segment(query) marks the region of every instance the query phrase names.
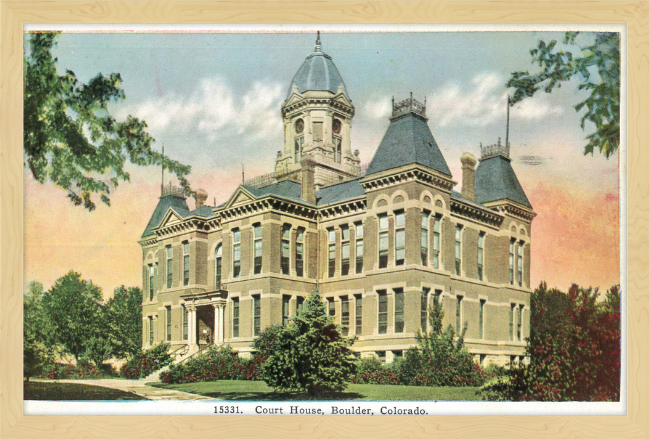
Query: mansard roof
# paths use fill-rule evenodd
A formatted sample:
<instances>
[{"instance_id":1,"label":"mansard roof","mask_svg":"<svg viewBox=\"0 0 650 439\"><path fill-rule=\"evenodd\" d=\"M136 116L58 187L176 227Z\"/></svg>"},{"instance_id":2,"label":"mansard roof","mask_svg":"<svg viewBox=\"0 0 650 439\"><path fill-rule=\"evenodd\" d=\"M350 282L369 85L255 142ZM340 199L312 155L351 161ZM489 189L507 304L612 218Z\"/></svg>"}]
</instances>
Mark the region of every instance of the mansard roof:
<instances>
[{"instance_id":1,"label":"mansard roof","mask_svg":"<svg viewBox=\"0 0 650 439\"><path fill-rule=\"evenodd\" d=\"M478 203L483 204L494 201L507 199L533 209L511 165L511 160L503 155L497 155L485 159L481 159L475 173L475 189L476 199Z\"/></svg>"},{"instance_id":2,"label":"mansard roof","mask_svg":"<svg viewBox=\"0 0 650 439\"><path fill-rule=\"evenodd\" d=\"M365 195L365 190L360 183L361 178L357 178L340 183L322 188L316 191L317 206L321 206L347 200L359 197Z\"/></svg>"},{"instance_id":3,"label":"mansard roof","mask_svg":"<svg viewBox=\"0 0 650 439\"><path fill-rule=\"evenodd\" d=\"M413 112L409 112L397 117L393 117L387 130L369 165L366 175L380 172L406 165L416 163L426 166L451 177L451 172L437 144L427 123L426 118Z\"/></svg>"},{"instance_id":4,"label":"mansard roof","mask_svg":"<svg viewBox=\"0 0 650 439\"><path fill-rule=\"evenodd\" d=\"M144 232L141 236L141 239L154 234L153 230L160 225L169 210L173 210L176 214L182 218L186 218L192 216L197 216L205 218L209 218L215 216L213 211L214 207L210 206L204 205L192 211L190 211L185 198L174 195L166 195L168 196L161 197L147 226Z\"/></svg>"},{"instance_id":5,"label":"mansard roof","mask_svg":"<svg viewBox=\"0 0 650 439\"><path fill-rule=\"evenodd\" d=\"M257 198L269 195L275 196L298 202L310 204L301 198L301 184L290 180L284 180L261 188L257 188L252 186L240 185Z\"/></svg>"}]
</instances>

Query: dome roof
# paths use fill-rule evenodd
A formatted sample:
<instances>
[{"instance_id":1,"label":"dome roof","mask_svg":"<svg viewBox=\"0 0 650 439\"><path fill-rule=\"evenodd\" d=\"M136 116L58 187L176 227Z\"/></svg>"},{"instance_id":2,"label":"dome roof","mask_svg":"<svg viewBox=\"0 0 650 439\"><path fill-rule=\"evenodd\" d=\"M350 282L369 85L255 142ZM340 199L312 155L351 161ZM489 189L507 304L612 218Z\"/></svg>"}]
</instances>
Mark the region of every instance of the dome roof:
<instances>
[{"instance_id":1,"label":"dome roof","mask_svg":"<svg viewBox=\"0 0 650 439\"><path fill-rule=\"evenodd\" d=\"M290 84L287 92L286 99L290 97L292 93L294 85L296 85L300 94L306 91L329 91L335 94L338 90L339 86L343 84L345 96L349 99L343 80L331 57L322 51L320 41L320 37L318 36L314 52L307 57L295 75Z\"/></svg>"}]
</instances>

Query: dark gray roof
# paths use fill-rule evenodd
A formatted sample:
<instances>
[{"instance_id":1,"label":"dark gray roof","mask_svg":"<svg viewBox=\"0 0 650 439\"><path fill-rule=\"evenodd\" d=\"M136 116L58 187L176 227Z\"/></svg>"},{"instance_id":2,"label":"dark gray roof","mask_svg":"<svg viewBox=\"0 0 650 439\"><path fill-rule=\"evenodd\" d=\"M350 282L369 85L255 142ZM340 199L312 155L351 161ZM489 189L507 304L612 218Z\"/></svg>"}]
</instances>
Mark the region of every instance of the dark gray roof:
<instances>
[{"instance_id":1,"label":"dark gray roof","mask_svg":"<svg viewBox=\"0 0 650 439\"><path fill-rule=\"evenodd\" d=\"M530 208L532 207L515 174L509 158L499 155L479 161L475 174L475 191L477 202L483 204L493 201L507 199L521 204Z\"/></svg>"},{"instance_id":2,"label":"dark gray roof","mask_svg":"<svg viewBox=\"0 0 650 439\"><path fill-rule=\"evenodd\" d=\"M473 206L492 213L497 214L496 212L487 207L476 202L474 202L463 197L462 194L456 191L452 190L451 193L451 198L457 199L462 201Z\"/></svg>"},{"instance_id":3,"label":"dark gray roof","mask_svg":"<svg viewBox=\"0 0 650 439\"><path fill-rule=\"evenodd\" d=\"M317 205L321 206L350 199L359 197L364 195L365 191L359 182L360 178L356 179L350 180L320 189L316 191Z\"/></svg>"},{"instance_id":4,"label":"dark gray roof","mask_svg":"<svg viewBox=\"0 0 650 439\"><path fill-rule=\"evenodd\" d=\"M366 175L379 172L409 164L417 163L426 166L449 176L451 173L426 121L426 119L414 113L409 113L392 119L384 136L369 165Z\"/></svg>"},{"instance_id":5,"label":"dark gray roof","mask_svg":"<svg viewBox=\"0 0 650 439\"><path fill-rule=\"evenodd\" d=\"M300 183L295 182L288 180L283 180L285 181L278 182L262 188L257 188L250 186L243 185L241 186L257 198L268 195L272 195L283 198L303 203L307 203L301 197L301 187Z\"/></svg>"},{"instance_id":6,"label":"dark gray roof","mask_svg":"<svg viewBox=\"0 0 650 439\"><path fill-rule=\"evenodd\" d=\"M152 230L160 225L160 223L170 207L183 218L190 214L189 208L185 199L171 195L164 196L166 197L161 197L147 226L141 237L142 238L153 234Z\"/></svg>"},{"instance_id":7,"label":"dark gray roof","mask_svg":"<svg viewBox=\"0 0 650 439\"><path fill-rule=\"evenodd\" d=\"M343 80L338 70L334 64L330 56L324 53L318 47L317 50L308 56L298 70L291 82L286 96L286 100L291 96L294 83L298 88L298 92L302 93L306 91L329 91L336 94L340 85L344 85L345 96L349 99Z\"/></svg>"},{"instance_id":8,"label":"dark gray roof","mask_svg":"<svg viewBox=\"0 0 650 439\"><path fill-rule=\"evenodd\" d=\"M209 218L215 216L214 212L213 211L214 207L212 206L202 205L202 206L189 213L189 216L197 216L205 218Z\"/></svg>"}]
</instances>

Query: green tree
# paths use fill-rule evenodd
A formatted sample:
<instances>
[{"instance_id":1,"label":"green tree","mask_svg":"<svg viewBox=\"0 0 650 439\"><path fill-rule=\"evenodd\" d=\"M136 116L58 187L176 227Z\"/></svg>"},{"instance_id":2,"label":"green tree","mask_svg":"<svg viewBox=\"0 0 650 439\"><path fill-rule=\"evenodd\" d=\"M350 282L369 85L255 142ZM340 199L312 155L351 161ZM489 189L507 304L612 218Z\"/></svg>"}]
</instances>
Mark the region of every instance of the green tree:
<instances>
[{"instance_id":1,"label":"green tree","mask_svg":"<svg viewBox=\"0 0 650 439\"><path fill-rule=\"evenodd\" d=\"M130 174L123 169L127 160L136 165L159 165L175 174L186 191L192 193L186 178L190 171L190 167L168 158L151 148L154 140L145 130L146 123L130 115L120 123L108 113L109 103L125 100L125 92L120 88L121 78L118 72L105 76L100 73L86 84L80 83L72 70L67 70L62 76L57 69L57 59L51 54L58 33L34 33L29 36L29 54L24 61L24 148L27 166L36 180L41 183L48 181L65 190L73 205L82 205L91 212L96 207L93 195L97 195L103 203L110 205L109 195L122 181L130 181Z\"/></svg>"},{"instance_id":2,"label":"green tree","mask_svg":"<svg viewBox=\"0 0 650 439\"><path fill-rule=\"evenodd\" d=\"M44 311L42 301L44 293L43 286L40 282L32 281L29 285L23 301L24 311L24 324L23 339L24 345L23 354L24 376L28 381L31 376L41 373L45 365L55 362L57 355L57 345L55 340L54 331L50 320Z\"/></svg>"},{"instance_id":3,"label":"green tree","mask_svg":"<svg viewBox=\"0 0 650 439\"><path fill-rule=\"evenodd\" d=\"M105 337L104 317L101 303L102 299L101 289L90 281L82 280L81 275L72 270L57 280L51 288L44 296L42 301L44 309L54 328L57 341L78 361L87 348L87 341L95 337Z\"/></svg>"},{"instance_id":4,"label":"green tree","mask_svg":"<svg viewBox=\"0 0 650 439\"><path fill-rule=\"evenodd\" d=\"M312 397L326 391L339 391L344 389L354 374L355 368L355 360L350 347L354 338L346 338L342 336L330 316L326 315L326 308L318 291L316 289L306 301L300 313L278 332L277 339L273 343L273 351L263 366L263 376L266 383L277 390L305 391Z\"/></svg>"},{"instance_id":5,"label":"green tree","mask_svg":"<svg viewBox=\"0 0 650 439\"><path fill-rule=\"evenodd\" d=\"M557 48L557 41L553 40L549 43L539 40L537 48L531 50L532 63L539 67L539 71L535 73L524 71L513 72L506 86L515 88L514 95L509 104L513 105L534 94L542 88L548 94L576 76L580 81L579 89L591 92L588 98L574 106L577 112L586 110L581 119L581 128L585 129L586 121L595 124L595 131L586 136L587 143L584 148L584 154L593 154L595 148L608 158L618 150L620 141L620 35L616 33L597 33L593 44L583 47L578 47L580 54L575 56L571 49L577 47L576 40L579 32L567 32L563 40L564 48Z\"/></svg>"},{"instance_id":6,"label":"green tree","mask_svg":"<svg viewBox=\"0 0 650 439\"><path fill-rule=\"evenodd\" d=\"M143 294L141 289L137 287L130 287L120 286L114 290L114 296L109 299L105 306L106 318L106 323L108 330L107 337L112 349L111 350L112 354L118 358L129 358L141 351L142 337L142 300Z\"/></svg>"}]
</instances>

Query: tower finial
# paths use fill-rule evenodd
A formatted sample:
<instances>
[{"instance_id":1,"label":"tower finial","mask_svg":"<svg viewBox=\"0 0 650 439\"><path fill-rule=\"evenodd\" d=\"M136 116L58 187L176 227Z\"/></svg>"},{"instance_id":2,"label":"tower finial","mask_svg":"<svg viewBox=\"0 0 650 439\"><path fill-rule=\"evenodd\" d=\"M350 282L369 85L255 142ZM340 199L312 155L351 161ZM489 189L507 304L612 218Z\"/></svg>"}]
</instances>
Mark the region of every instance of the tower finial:
<instances>
[{"instance_id":1,"label":"tower finial","mask_svg":"<svg viewBox=\"0 0 650 439\"><path fill-rule=\"evenodd\" d=\"M321 46L320 35L320 31L317 31L317 37L316 41L315 52L321 52Z\"/></svg>"}]
</instances>

